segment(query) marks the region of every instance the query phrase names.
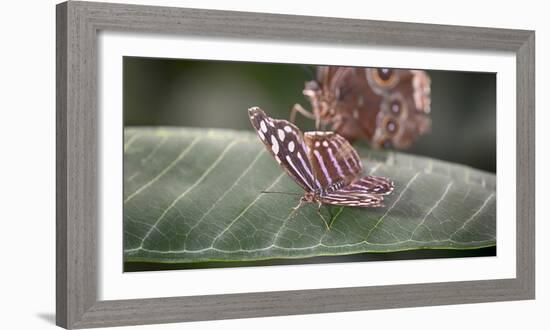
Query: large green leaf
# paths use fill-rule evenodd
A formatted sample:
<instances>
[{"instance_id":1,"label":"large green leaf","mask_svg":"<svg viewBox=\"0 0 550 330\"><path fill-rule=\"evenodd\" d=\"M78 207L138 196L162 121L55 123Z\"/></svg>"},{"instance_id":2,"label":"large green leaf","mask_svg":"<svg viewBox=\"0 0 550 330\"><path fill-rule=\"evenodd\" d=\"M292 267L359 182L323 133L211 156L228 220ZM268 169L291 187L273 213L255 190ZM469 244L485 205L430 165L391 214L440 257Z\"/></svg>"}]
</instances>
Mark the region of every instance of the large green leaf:
<instances>
[{"instance_id":1,"label":"large green leaf","mask_svg":"<svg viewBox=\"0 0 550 330\"><path fill-rule=\"evenodd\" d=\"M395 182L395 191L386 198L384 208L327 207L323 209L326 219L332 214L333 224L330 232L326 229L313 204L304 205L294 216L290 217L292 207L296 206L299 196L276 194L262 194L261 190L304 193L280 168L254 133L223 130L160 128L126 128L125 133L124 158L124 245L125 261L162 262L181 263L289 258L420 249L470 249L495 245L496 221L495 176L469 167L400 153L375 151L358 147L367 173L389 177Z\"/></svg>"}]
</instances>

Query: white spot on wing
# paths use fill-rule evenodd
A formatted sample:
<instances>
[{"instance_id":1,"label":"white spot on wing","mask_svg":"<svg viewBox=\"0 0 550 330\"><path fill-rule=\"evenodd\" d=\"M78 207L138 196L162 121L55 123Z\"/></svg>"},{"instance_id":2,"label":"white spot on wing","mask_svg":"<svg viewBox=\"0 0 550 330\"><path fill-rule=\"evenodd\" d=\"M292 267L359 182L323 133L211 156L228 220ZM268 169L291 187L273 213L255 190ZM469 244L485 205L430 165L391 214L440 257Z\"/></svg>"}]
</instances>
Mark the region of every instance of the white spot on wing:
<instances>
[{"instance_id":1,"label":"white spot on wing","mask_svg":"<svg viewBox=\"0 0 550 330\"><path fill-rule=\"evenodd\" d=\"M328 147L328 143L326 140L322 142L322 143L324 147Z\"/></svg>"},{"instance_id":2,"label":"white spot on wing","mask_svg":"<svg viewBox=\"0 0 550 330\"><path fill-rule=\"evenodd\" d=\"M258 134L263 141L265 141L265 136L262 131L258 131Z\"/></svg>"},{"instance_id":3,"label":"white spot on wing","mask_svg":"<svg viewBox=\"0 0 550 330\"><path fill-rule=\"evenodd\" d=\"M277 155L279 151L279 145L277 140L272 134L271 137L271 141L272 145L271 150L272 148L273 153Z\"/></svg>"},{"instance_id":4,"label":"white spot on wing","mask_svg":"<svg viewBox=\"0 0 550 330\"><path fill-rule=\"evenodd\" d=\"M288 132L286 133L290 133L292 132L292 128L290 126L286 125L284 128L284 131Z\"/></svg>"},{"instance_id":5,"label":"white spot on wing","mask_svg":"<svg viewBox=\"0 0 550 330\"><path fill-rule=\"evenodd\" d=\"M292 141L291 140L288 144L288 148L290 152L294 152L295 146L294 142Z\"/></svg>"},{"instance_id":6,"label":"white spot on wing","mask_svg":"<svg viewBox=\"0 0 550 330\"><path fill-rule=\"evenodd\" d=\"M261 120L260 123L260 128L263 133L266 133L267 132L267 128L264 120Z\"/></svg>"},{"instance_id":7,"label":"white spot on wing","mask_svg":"<svg viewBox=\"0 0 550 330\"><path fill-rule=\"evenodd\" d=\"M278 129L277 131L279 139L282 141L284 141L285 137L285 134L283 130L282 129Z\"/></svg>"},{"instance_id":8,"label":"white spot on wing","mask_svg":"<svg viewBox=\"0 0 550 330\"><path fill-rule=\"evenodd\" d=\"M319 147L320 146L320 142L318 141L315 142L315 147Z\"/></svg>"}]
</instances>

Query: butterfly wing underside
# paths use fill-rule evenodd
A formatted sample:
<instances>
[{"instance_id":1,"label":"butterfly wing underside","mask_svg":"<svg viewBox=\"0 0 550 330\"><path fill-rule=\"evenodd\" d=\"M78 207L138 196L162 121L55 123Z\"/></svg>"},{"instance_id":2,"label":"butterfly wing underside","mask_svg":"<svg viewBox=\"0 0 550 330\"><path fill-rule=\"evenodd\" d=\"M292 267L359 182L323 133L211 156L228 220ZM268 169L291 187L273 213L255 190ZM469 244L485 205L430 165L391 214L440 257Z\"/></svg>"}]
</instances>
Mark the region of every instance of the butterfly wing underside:
<instances>
[{"instance_id":1,"label":"butterfly wing underside","mask_svg":"<svg viewBox=\"0 0 550 330\"><path fill-rule=\"evenodd\" d=\"M323 193L319 198L322 203L346 206L369 207L382 206L383 196L389 194L393 189L393 183L386 178L373 176L360 177L363 170L361 161L357 153L347 140L334 132L306 132L304 136L313 173L323 188Z\"/></svg>"},{"instance_id":2,"label":"butterfly wing underside","mask_svg":"<svg viewBox=\"0 0 550 330\"><path fill-rule=\"evenodd\" d=\"M305 133L304 137L308 152L308 157L312 167L314 175L321 185L324 191L331 191L347 185L356 180L363 170L361 162L357 153L347 140L334 132L314 131Z\"/></svg>"},{"instance_id":3,"label":"butterfly wing underside","mask_svg":"<svg viewBox=\"0 0 550 330\"><path fill-rule=\"evenodd\" d=\"M399 149L407 148L419 135L423 135L429 131L431 123L429 116L430 108L430 79L427 73L421 70L323 66L317 68L317 84L307 84L303 94L308 96L312 104L314 114L319 117L322 123L328 125L336 132L349 140L366 139L376 148L393 146ZM320 86L316 89L308 90L309 86ZM328 105L322 108L321 104Z\"/></svg>"},{"instance_id":4,"label":"butterfly wing underside","mask_svg":"<svg viewBox=\"0 0 550 330\"><path fill-rule=\"evenodd\" d=\"M250 120L258 135L268 150L286 173L290 176L305 190L309 192L315 191L319 189L319 184L315 179L307 154L307 150L300 130L293 124L285 120L275 120L267 116L264 111L257 107L248 109Z\"/></svg>"},{"instance_id":5,"label":"butterfly wing underside","mask_svg":"<svg viewBox=\"0 0 550 330\"><path fill-rule=\"evenodd\" d=\"M330 66L330 67L318 67L318 79L321 83L323 96L329 98L333 113L327 112L322 113L317 109L317 114L321 116L323 123L329 124L333 130L344 137L349 140L366 139L371 140L376 128L376 118L379 107L379 97L370 87L364 75L364 68Z\"/></svg>"},{"instance_id":6,"label":"butterfly wing underside","mask_svg":"<svg viewBox=\"0 0 550 330\"><path fill-rule=\"evenodd\" d=\"M400 149L407 148L419 136L428 132L431 124L429 116L430 108L430 88L431 82L427 72L420 70L396 69L382 69L366 68L365 75L370 87L380 98L378 107L379 111L376 118L376 128L372 140L373 144L378 147L390 145Z\"/></svg>"},{"instance_id":7,"label":"butterfly wing underside","mask_svg":"<svg viewBox=\"0 0 550 330\"><path fill-rule=\"evenodd\" d=\"M379 207L383 206L383 196L391 193L394 187L393 183L387 179L382 177L366 176L349 185L333 192L328 193L320 198L321 203L344 206L367 207Z\"/></svg>"},{"instance_id":8,"label":"butterfly wing underside","mask_svg":"<svg viewBox=\"0 0 550 330\"><path fill-rule=\"evenodd\" d=\"M334 132L306 132L304 136L297 127L285 120L275 120L267 116L261 109L255 107L249 109L250 120L258 135L268 150L285 171L291 177L306 191L315 193L317 200L322 203L345 206L368 207L375 207L382 206L383 196L389 194L393 189L393 183L386 178L373 176L360 177L363 170L361 161L357 153L347 140Z\"/></svg>"}]
</instances>

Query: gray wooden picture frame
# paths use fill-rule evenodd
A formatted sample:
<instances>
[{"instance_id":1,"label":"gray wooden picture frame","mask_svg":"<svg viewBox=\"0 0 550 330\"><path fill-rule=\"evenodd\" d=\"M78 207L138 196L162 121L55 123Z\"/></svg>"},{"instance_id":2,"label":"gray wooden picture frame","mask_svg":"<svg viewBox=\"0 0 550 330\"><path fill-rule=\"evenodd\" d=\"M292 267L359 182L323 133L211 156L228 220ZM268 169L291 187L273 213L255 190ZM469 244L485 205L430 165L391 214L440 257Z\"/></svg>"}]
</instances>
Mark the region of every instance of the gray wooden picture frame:
<instances>
[{"instance_id":1,"label":"gray wooden picture frame","mask_svg":"<svg viewBox=\"0 0 550 330\"><path fill-rule=\"evenodd\" d=\"M531 31L362 20L144 6L71 1L57 5L57 96L56 140L57 144L56 209L57 213L56 280L56 323L66 328L80 328L283 315L351 311L374 309L532 299L535 295L535 33ZM272 40L303 43L326 42L337 44L413 46L463 50L490 50L515 52L517 60L517 215L517 258L516 278L491 280L270 292L108 301L98 301L98 249L98 197L101 192L98 183L98 126L97 33L106 30Z\"/></svg>"}]
</instances>

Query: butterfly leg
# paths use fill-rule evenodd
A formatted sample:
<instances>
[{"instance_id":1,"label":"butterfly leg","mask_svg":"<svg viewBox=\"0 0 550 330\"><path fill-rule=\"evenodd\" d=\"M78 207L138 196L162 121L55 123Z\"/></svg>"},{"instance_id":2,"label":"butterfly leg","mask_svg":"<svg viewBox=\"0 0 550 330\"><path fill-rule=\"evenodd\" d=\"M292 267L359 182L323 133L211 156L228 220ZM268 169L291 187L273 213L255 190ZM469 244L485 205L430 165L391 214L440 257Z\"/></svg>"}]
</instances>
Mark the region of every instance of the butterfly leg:
<instances>
[{"instance_id":1,"label":"butterfly leg","mask_svg":"<svg viewBox=\"0 0 550 330\"><path fill-rule=\"evenodd\" d=\"M317 118L314 113L309 111L304 108L299 104L295 104L292 109L291 111L290 118L290 122L294 123L296 119L296 114L299 113L303 115L305 117L309 119L316 120Z\"/></svg>"},{"instance_id":2,"label":"butterfly leg","mask_svg":"<svg viewBox=\"0 0 550 330\"><path fill-rule=\"evenodd\" d=\"M297 211L302 205L304 202L305 201L301 198L297 206L296 206L292 208L293 212Z\"/></svg>"},{"instance_id":3,"label":"butterfly leg","mask_svg":"<svg viewBox=\"0 0 550 330\"><path fill-rule=\"evenodd\" d=\"M301 198L297 206L293 207L291 212L288 217L290 219L294 218L296 215L298 210L302 205L305 201Z\"/></svg>"}]
</instances>

